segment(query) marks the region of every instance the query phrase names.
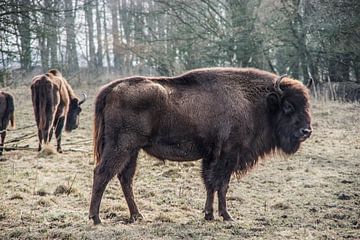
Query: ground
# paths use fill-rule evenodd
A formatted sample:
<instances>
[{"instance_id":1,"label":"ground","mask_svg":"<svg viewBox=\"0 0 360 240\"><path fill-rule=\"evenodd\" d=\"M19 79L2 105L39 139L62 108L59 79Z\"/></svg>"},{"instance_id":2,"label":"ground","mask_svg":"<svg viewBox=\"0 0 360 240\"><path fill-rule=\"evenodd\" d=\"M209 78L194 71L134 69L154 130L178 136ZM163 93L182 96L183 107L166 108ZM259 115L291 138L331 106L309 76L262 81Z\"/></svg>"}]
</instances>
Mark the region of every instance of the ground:
<instances>
[{"instance_id":1,"label":"ground","mask_svg":"<svg viewBox=\"0 0 360 240\"><path fill-rule=\"evenodd\" d=\"M183 163L163 162L141 153L139 157L138 166L134 184L135 197L144 220L131 224L127 223L129 213L118 181L114 178L108 186L103 199L100 212L103 224L94 227L88 219L88 211L91 191L94 162L92 158L92 121L93 103L97 88L82 88L88 92L89 99L84 105L79 129L63 135L63 154L48 155L37 153L37 139L29 87L20 87L7 90L15 95L17 129L9 131L7 137L8 147L16 146L23 149L5 152L0 164L0 239L212 239L360 239L360 103L347 103L313 100L312 104L314 132L310 139L306 141L295 155L287 158L272 157L259 163L250 173L240 179L233 176L228 195L228 209L236 221L224 222L216 215L215 220L211 222L204 221L205 190L200 177L200 161ZM81 89L75 89L79 96Z\"/></svg>"}]
</instances>

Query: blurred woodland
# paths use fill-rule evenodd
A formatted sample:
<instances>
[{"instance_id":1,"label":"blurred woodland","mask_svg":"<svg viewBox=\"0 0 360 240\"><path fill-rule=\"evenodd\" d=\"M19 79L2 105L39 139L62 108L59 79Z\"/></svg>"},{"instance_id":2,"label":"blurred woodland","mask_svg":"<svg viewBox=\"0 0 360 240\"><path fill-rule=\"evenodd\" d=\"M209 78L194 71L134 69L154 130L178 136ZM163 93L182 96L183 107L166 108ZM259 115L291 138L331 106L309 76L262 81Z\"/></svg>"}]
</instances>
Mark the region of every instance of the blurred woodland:
<instances>
[{"instance_id":1,"label":"blurred woodland","mask_svg":"<svg viewBox=\"0 0 360 240\"><path fill-rule=\"evenodd\" d=\"M32 75L46 71L50 68L59 68L69 79L78 79L79 84L100 84L114 77L133 75L175 75L194 68L218 66L255 67L281 74L287 73L293 77L306 82L311 76L316 83L345 82L352 84L360 83L360 0L185 0L8 0L0 2L0 84L4 86L22 84L22 80Z\"/></svg>"}]
</instances>

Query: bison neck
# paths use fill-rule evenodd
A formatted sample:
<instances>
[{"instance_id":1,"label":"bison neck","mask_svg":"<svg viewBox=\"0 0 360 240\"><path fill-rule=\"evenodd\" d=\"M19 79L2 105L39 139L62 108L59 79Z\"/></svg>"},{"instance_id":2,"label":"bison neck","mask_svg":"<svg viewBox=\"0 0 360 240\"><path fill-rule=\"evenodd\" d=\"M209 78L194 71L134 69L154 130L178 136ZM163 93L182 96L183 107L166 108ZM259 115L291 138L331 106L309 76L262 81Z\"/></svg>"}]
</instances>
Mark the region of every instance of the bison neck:
<instances>
[{"instance_id":1,"label":"bison neck","mask_svg":"<svg viewBox=\"0 0 360 240\"><path fill-rule=\"evenodd\" d=\"M247 126L240 134L243 138L239 140L240 144L238 148L236 169L234 170L238 173L243 173L252 168L256 164L258 160L264 158L268 155L273 153L277 148L277 141L275 136L274 129L271 122L268 111L261 102L253 102L252 116L248 119Z\"/></svg>"}]
</instances>

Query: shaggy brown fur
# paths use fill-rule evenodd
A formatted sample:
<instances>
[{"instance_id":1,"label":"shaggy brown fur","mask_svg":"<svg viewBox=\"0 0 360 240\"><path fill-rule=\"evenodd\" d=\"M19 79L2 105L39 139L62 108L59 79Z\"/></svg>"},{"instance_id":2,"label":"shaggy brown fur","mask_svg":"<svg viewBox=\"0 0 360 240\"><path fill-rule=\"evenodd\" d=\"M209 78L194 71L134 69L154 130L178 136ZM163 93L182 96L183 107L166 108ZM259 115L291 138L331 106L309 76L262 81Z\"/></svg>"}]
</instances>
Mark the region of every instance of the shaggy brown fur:
<instances>
[{"instance_id":1,"label":"shaggy brown fur","mask_svg":"<svg viewBox=\"0 0 360 240\"><path fill-rule=\"evenodd\" d=\"M5 142L6 133L6 129L10 122L12 127L14 128L15 126L14 113L15 108L14 107L14 102L13 97L11 94L1 91L0 92L0 134L1 138L0 145L0 155L2 155L3 151L4 142Z\"/></svg>"},{"instance_id":2,"label":"shaggy brown fur","mask_svg":"<svg viewBox=\"0 0 360 240\"><path fill-rule=\"evenodd\" d=\"M151 155L161 159L177 161L189 161L202 159L202 174L207 192L205 208L205 219L209 220L213 219L213 209L214 193L218 192L220 216L225 220L232 220L226 208L226 195L230 178L233 173L241 173L251 169L258 159L276 151L292 154L298 150L300 143L311 135L311 121L308 90L301 82L285 77L279 77L271 73L255 69L245 68L210 68L194 70L176 77L135 77L117 80L106 85L100 90L95 103L94 138L94 154L96 162L90 210L90 217L95 223L100 223L99 208L102 196L107 184L115 174L119 178L130 212L132 222L141 217L133 197L132 184L138 152L141 148Z\"/></svg>"},{"instance_id":3,"label":"shaggy brown fur","mask_svg":"<svg viewBox=\"0 0 360 240\"><path fill-rule=\"evenodd\" d=\"M81 101L76 97L71 87L58 70L52 69L46 74L35 76L32 81L31 87L32 99L36 123L37 122L39 143L38 151L41 151L42 140L46 144L51 140L54 127L55 129L55 136L57 140L57 151L62 153L61 144L61 136L62 130L65 124L65 130L70 132L72 130L78 128L79 115L81 111L80 105L85 101L85 95L83 100Z\"/></svg>"}]
</instances>

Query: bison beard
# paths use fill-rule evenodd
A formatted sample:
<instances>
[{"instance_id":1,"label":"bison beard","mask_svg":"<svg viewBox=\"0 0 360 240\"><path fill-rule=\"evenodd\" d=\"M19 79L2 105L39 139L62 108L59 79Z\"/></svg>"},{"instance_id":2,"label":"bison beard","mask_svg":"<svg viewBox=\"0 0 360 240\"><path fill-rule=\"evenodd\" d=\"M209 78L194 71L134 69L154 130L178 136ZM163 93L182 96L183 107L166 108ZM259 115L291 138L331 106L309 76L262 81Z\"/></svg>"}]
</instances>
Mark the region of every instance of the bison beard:
<instances>
[{"instance_id":1,"label":"bison beard","mask_svg":"<svg viewBox=\"0 0 360 240\"><path fill-rule=\"evenodd\" d=\"M259 159L275 151L281 151L287 154L293 154L298 150L300 143L311 135L311 119L309 107L309 96L307 88L300 82L283 76L279 77L271 73L254 69L220 68L196 69L177 77L133 77L114 81L103 87L98 94L95 105L94 136L94 155L96 162L89 216L96 224L100 223L99 210L101 199L108 182L117 174L130 211L130 222L142 217L134 200L132 182L136 167L137 156L140 149L157 158L175 161L188 161L202 159L202 175L207 193L205 208L205 219L210 220L214 218L213 211L214 196L217 191L219 204L219 214L225 220L233 220L226 209L226 195L230 178L233 173L243 173L250 169Z\"/></svg>"}]
</instances>

